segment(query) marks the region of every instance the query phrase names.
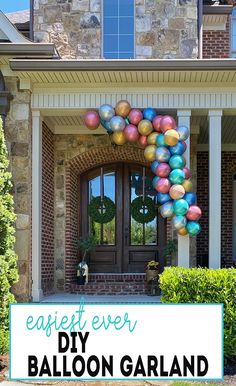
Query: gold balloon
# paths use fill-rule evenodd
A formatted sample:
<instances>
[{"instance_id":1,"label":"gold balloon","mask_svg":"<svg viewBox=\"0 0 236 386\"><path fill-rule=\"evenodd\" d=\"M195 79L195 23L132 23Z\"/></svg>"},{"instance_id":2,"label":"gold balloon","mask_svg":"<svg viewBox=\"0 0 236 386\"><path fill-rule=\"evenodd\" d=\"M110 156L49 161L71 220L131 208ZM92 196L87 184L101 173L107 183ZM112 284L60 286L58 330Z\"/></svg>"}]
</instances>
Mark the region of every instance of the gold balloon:
<instances>
[{"instance_id":1,"label":"gold balloon","mask_svg":"<svg viewBox=\"0 0 236 386\"><path fill-rule=\"evenodd\" d=\"M156 158L156 149L157 149L155 145L149 145L145 148L144 152L144 156L146 160L151 162L155 160Z\"/></svg>"},{"instance_id":2,"label":"gold balloon","mask_svg":"<svg viewBox=\"0 0 236 386\"><path fill-rule=\"evenodd\" d=\"M164 135L165 143L170 146L174 146L178 143L179 137L179 135L177 131L173 129L169 129L171 130L166 131Z\"/></svg>"},{"instance_id":3,"label":"gold balloon","mask_svg":"<svg viewBox=\"0 0 236 386\"><path fill-rule=\"evenodd\" d=\"M151 133L148 137L147 140L147 141L149 145L155 145L156 143L156 139L159 134L156 132Z\"/></svg>"},{"instance_id":4,"label":"gold balloon","mask_svg":"<svg viewBox=\"0 0 236 386\"><path fill-rule=\"evenodd\" d=\"M116 105L115 109L116 115L118 115L125 118L126 117L127 117L131 109L131 107L128 101L124 100L119 101Z\"/></svg>"},{"instance_id":5,"label":"gold balloon","mask_svg":"<svg viewBox=\"0 0 236 386\"><path fill-rule=\"evenodd\" d=\"M119 132L114 132L111 137L113 143L115 143L117 145L124 145L126 142L127 141L125 135L123 131L117 131Z\"/></svg>"},{"instance_id":6,"label":"gold balloon","mask_svg":"<svg viewBox=\"0 0 236 386\"><path fill-rule=\"evenodd\" d=\"M188 233L187 229L185 227L181 228L180 231L179 229L177 233L179 234L177 235L184 236L188 234Z\"/></svg>"},{"instance_id":7,"label":"gold balloon","mask_svg":"<svg viewBox=\"0 0 236 386\"><path fill-rule=\"evenodd\" d=\"M192 180L187 180L185 179L182 184L183 188L184 186L185 192L192 192L193 190L193 185L191 181Z\"/></svg>"},{"instance_id":8,"label":"gold balloon","mask_svg":"<svg viewBox=\"0 0 236 386\"><path fill-rule=\"evenodd\" d=\"M153 129L152 123L148 120L142 120L138 125L138 130L141 135L146 136L147 136L152 133Z\"/></svg>"}]
</instances>

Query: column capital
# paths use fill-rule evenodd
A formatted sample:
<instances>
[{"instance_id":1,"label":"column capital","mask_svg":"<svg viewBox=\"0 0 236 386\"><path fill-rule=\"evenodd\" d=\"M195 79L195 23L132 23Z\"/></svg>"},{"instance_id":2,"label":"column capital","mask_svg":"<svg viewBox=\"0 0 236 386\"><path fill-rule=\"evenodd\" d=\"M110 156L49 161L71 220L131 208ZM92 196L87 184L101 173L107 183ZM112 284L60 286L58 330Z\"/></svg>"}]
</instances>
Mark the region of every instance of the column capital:
<instances>
[{"instance_id":1,"label":"column capital","mask_svg":"<svg viewBox=\"0 0 236 386\"><path fill-rule=\"evenodd\" d=\"M38 117L38 118L42 116L40 110L32 110L32 117Z\"/></svg>"},{"instance_id":2,"label":"column capital","mask_svg":"<svg viewBox=\"0 0 236 386\"><path fill-rule=\"evenodd\" d=\"M177 116L180 117L191 117L191 110L189 109L182 109L184 110L178 109L177 112Z\"/></svg>"},{"instance_id":3,"label":"column capital","mask_svg":"<svg viewBox=\"0 0 236 386\"><path fill-rule=\"evenodd\" d=\"M223 110L217 109L213 109L208 111L208 116L211 117L221 117L223 114Z\"/></svg>"}]
</instances>

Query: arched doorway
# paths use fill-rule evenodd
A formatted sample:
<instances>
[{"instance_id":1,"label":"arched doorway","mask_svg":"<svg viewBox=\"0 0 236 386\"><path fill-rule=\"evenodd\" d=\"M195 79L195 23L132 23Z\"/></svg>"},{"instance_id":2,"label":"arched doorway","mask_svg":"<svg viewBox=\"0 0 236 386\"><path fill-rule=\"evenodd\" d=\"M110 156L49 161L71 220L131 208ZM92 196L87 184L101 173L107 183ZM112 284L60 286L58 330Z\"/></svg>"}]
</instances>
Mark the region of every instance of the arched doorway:
<instances>
[{"instance_id":1,"label":"arched doorway","mask_svg":"<svg viewBox=\"0 0 236 386\"><path fill-rule=\"evenodd\" d=\"M107 165L100 166L88 171L80 176L81 197L80 202L80 235L84 236L90 233L94 233L98 241L96 249L89 257L89 262L90 272L99 273L143 273L147 262L151 260L159 261L162 269L161 252L165 242L165 222L158 214L154 220L146 224L141 224L135 221L131 214L131 202L137 197L143 195L143 188L145 189L145 196L150 196L155 202L155 193L151 184L153 176L149 168L137 163L118 162ZM104 224L95 223L90 217L88 213L88 207L92 197L99 196L101 191L101 186L102 180L104 187L104 195L110 198L116 205L116 214L111 222ZM145 185L143 186L143 176L145 173Z\"/></svg>"}]
</instances>

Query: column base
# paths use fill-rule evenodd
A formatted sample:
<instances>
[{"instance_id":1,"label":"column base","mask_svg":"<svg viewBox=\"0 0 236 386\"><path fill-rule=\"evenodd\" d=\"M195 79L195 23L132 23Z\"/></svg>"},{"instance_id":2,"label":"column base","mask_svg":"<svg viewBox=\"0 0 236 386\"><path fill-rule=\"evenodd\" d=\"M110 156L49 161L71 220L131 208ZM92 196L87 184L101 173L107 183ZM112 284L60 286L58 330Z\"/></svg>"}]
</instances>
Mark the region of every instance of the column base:
<instances>
[{"instance_id":1,"label":"column base","mask_svg":"<svg viewBox=\"0 0 236 386\"><path fill-rule=\"evenodd\" d=\"M42 289L32 289L32 302L40 302L43 298L43 293Z\"/></svg>"}]
</instances>

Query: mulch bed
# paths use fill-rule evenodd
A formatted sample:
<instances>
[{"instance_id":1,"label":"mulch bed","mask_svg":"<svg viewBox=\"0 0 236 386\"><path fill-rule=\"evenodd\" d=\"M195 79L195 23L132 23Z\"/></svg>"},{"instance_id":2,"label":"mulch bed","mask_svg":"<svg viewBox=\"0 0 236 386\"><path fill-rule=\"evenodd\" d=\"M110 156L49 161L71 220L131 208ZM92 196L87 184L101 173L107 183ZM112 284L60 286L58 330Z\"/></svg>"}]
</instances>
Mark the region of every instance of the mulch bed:
<instances>
[{"instance_id":1,"label":"mulch bed","mask_svg":"<svg viewBox=\"0 0 236 386\"><path fill-rule=\"evenodd\" d=\"M9 358L8 360L8 355L3 355L5 356L0 356L0 380L5 379L8 368Z\"/></svg>"}]
</instances>

